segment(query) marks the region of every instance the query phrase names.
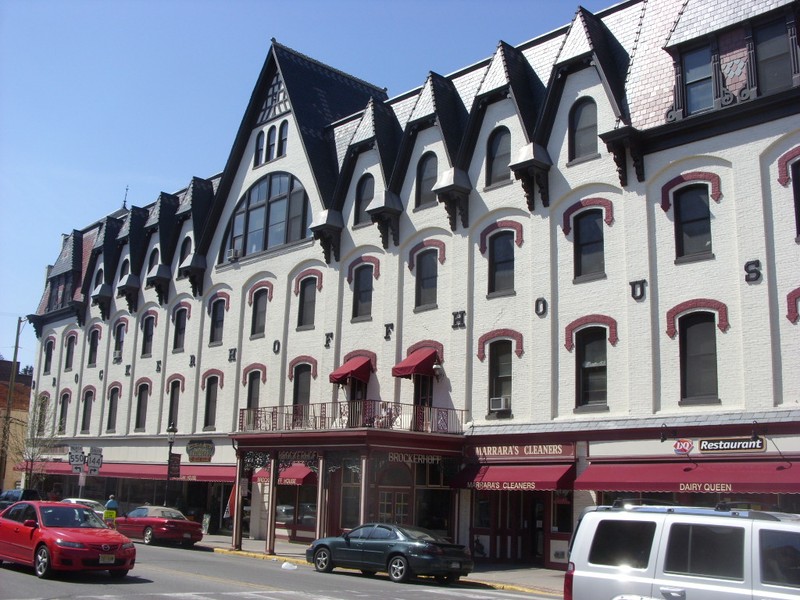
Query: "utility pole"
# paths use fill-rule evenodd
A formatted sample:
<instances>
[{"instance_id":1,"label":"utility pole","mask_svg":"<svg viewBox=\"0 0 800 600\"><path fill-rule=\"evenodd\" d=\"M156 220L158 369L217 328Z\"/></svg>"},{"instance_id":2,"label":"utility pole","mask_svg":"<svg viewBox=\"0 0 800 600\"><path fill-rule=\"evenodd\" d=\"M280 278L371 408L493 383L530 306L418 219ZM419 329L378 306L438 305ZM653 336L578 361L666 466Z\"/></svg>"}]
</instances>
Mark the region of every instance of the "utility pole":
<instances>
[{"instance_id":1,"label":"utility pole","mask_svg":"<svg viewBox=\"0 0 800 600\"><path fill-rule=\"evenodd\" d=\"M15 342L7 396L7 404L3 427L2 438L2 442L0 445L0 487L2 487L5 479L6 471L6 466L9 452L11 415L13 406L13 401L17 368L17 364L19 341L22 324L26 319L19 316L17 325Z\"/></svg>"}]
</instances>

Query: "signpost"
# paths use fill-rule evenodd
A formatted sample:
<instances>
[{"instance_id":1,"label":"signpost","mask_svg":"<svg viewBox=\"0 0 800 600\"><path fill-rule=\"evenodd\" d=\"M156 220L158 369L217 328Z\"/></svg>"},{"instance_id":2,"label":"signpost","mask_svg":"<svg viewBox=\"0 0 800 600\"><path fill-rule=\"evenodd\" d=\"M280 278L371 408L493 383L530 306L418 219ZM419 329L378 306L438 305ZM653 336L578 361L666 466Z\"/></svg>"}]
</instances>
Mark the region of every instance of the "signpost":
<instances>
[{"instance_id":1,"label":"signpost","mask_svg":"<svg viewBox=\"0 0 800 600\"><path fill-rule=\"evenodd\" d=\"M85 455L81 446L70 446L69 457L69 462L72 468L72 473L79 474L83 472L83 467L85 460Z\"/></svg>"},{"instance_id":2,"label":"signpost","mask_svg":"<svg viewBox=\"0 0 800 600\"><path fill-rule=\"evenodd\" d=\"M98 475L100 469L103 463L102 453L103 449L99 447L91 447L87 457L82 446L70 446L69 453L69 462L73 473L79 475L79 495L82 496L85 482L86 473L84 469L84 464L88 465L88 475Z\"/></svg>"},{"instance_id":3,"label":"signpost","mask_svg":"<svg viewBox=\"0 0 800 600\"><path fill-rule=\"evenodd\" d=\"M98 475L99 470L103 463L102 448L98 447L91 447L90 452L88 456L87 463L89 470L89 475Z\"/></svg>"}]
</instances>

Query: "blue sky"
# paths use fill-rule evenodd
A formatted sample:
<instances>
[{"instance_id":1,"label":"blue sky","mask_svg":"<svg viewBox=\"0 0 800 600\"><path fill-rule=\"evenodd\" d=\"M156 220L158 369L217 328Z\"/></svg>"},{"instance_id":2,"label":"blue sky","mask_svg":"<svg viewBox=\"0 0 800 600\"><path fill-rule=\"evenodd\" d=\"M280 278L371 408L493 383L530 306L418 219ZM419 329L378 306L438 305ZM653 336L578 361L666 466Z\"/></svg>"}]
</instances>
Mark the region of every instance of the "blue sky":
<instances>
[{"instance_id":1,"label":"blue sky","mask_svg":"<svg viewBox=\"0 0 800 600\"><path fill-rule=\"evenodd\" d=\"M193 176L210 177L222 170L272 37L279 42L334 67L388 89L391 97L423 84L430 69L445 75L490 56L500 39L515 46L570 22L579 3L594 13L614 4L613 0L167 0L0 0L0 331L0 355L11 361L18 318L35 312L44 289L46 267L58 258L62 234L85 227L120 207L127 192L127 205L143 206L153 202L161 191L174 192L185 187ZM18 359L22 366L35 363L36 339L31 324L23 324Z\"/></svg>"}]
</instances>

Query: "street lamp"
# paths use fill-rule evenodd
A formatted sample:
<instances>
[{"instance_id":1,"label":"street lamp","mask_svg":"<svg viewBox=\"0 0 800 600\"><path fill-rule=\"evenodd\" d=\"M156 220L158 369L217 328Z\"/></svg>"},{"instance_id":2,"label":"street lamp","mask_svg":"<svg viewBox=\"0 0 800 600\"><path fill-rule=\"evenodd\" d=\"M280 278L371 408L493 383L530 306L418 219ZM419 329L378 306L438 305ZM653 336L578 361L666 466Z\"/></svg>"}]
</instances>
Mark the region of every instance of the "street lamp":
<instances>
[{"instance_id":1,"label":"street lamp","mask_svg":"<svg viewBox=\"0 0 800 600\"><path fill-rule=\"evenodd\" d=\"M169 448L168 454L167 469L166 482L165 487L164 506L167 506L168 502L168 494L170 478L172 450L177 430L173 422L170 424L166 431L167 431Z\"/></svg>"}]
</instances>

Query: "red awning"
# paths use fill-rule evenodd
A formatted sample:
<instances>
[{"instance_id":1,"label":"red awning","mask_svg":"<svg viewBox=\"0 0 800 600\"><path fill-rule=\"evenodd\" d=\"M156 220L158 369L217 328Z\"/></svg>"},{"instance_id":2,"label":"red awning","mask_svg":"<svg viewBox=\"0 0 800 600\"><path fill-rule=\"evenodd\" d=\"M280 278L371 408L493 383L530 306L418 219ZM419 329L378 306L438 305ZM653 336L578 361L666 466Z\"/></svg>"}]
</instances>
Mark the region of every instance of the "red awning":
<instances>
[{"instance_id":1,"label":"red awning","mask_svg":"<svg viewBox=\"0 0 800 600\"><path fill-rule=\"evenodd\" d=\"M302 463L294 463L279 474L278 481L278 485L307 485L316 484L316 473Z\"/></svg>"},{"instance_id":2,"label":"red awning","mask_svg":"<svg viewBox=\"0 0 800 600\"><path fill-rule=\"evenodd\" d=\"M574 476L573 464L560 464L556 465L471 465L466 467L454 477L451 487L463 487L481 490L517 491L571 489Z\"/></svg>"},{"instance_id":3,"label":"red awning","mask_svg":"<svg viewBox=\"0 0 800 600\"><path fill-rule=\"evenodd\" d=\"M433 365L438 362L438 356L436 350L432 348L426 347L414 351L406 358L402 361L396 364L392 369L392 376L408 378L415 374L430 376L434 375Z\"/></svg>"},{"instance_id":4,"label":"red awning","mask_svg":"<svg viewBox=\"0 0 800 600\"><path fill-rule=\"evenodd\" d=\"M218 482L235 482L236 476L236 466L205 465L205 466L189 464L182 464L180 470L180 477L176 480L195 481Z\"/></svg>"},{"instance_id":5,"label":"red awning","mask_svg":"<svg viewBox=\"0 0 800 600\"><path fill-rule=\"evenodd\" d=\"M574 489L586 490L620 491L725 493L800 493L800 467L787 461L765 461L693 462L685 461L662 463L592 463L575 481Z\"/></svg>"},{"instance_id":6,"label":"red awning","mask_svg":"<svg viewBox=\"0 0 800 600\"><path fill-rule=\"evenodd\" d=\"M357 356L350 359L334 371L330 373L329 378L330 383L341 384L345 384L349 378L353 378L365 383L369 381L370 376L372 372L372 365L369 357Z\"/></svg>"},{"instance_id":7,"label":"red awning","mask_svg":"<svg viewBox=\"0 0 800 600\"><path fill-rule=\"evenodd\" d=\"M134 479L166 479L166 463L162 465L134 463L104 463L100 468L97 476ZM236 466L181 465L181 475L177 480L197 481L230 482L235 482ZM36 464L37 471L43 470L45 474L62 475L73 475L71 465L67 462L48 461Z\"/></svg>"}]
</instances>

